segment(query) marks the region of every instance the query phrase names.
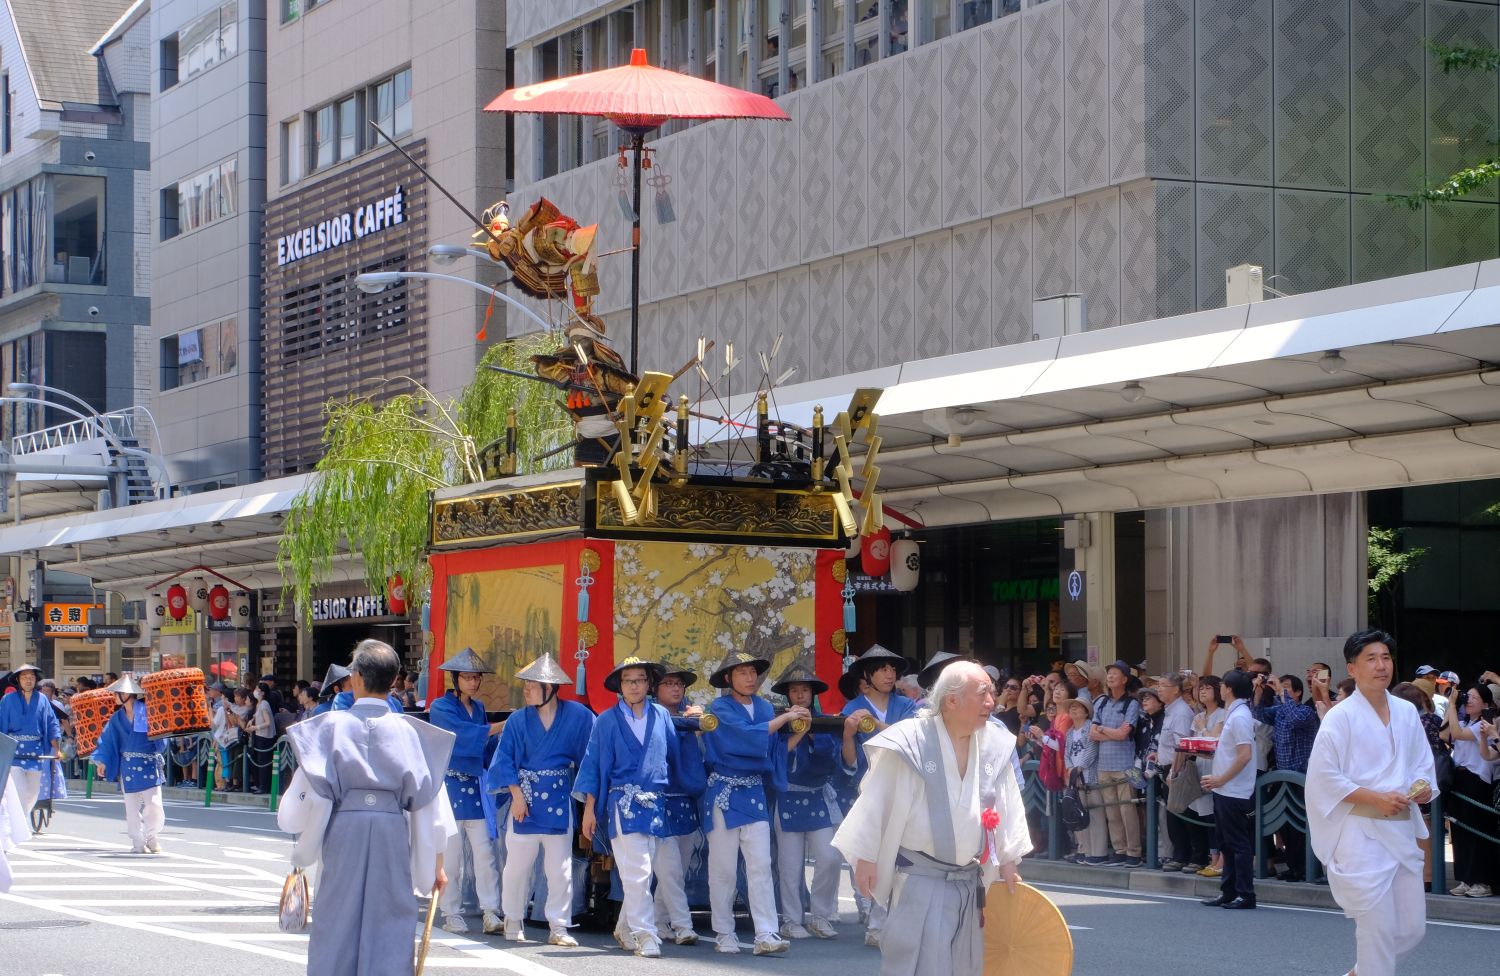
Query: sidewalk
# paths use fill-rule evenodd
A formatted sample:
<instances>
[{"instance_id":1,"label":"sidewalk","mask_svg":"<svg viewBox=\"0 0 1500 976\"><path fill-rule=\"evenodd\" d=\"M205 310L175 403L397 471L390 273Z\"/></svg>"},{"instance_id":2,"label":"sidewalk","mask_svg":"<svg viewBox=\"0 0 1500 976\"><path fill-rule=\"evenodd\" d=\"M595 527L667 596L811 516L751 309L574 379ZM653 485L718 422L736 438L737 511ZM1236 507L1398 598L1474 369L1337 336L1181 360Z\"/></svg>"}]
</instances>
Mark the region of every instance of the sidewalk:
<instances>
[{"instance_id":1,"label":"sidewalk","mask_svg":"<svg viewBox=\"0 0 1500 976\"><path fill-rule=\"evenodd\" d=\"M215 791L212 796L212 806L239 806L269 809L270 799L268 795L239 792ZM203 804L204 790L200 788L162 787L163 798ZM117 783L95 780L93 786L93 796L118 794L119 790ZM67 782L69 798L80 798L84 796L85 780L71 778Z\"/></svg>"},{"instance_id":2,"label":"sidewalk","mask_svg":"<svg viewBox=\"0 0 1500 976\"><path fill-rule=\"evenodd\" d=\"M1024 880L1102 888L1109 888L1204 899L1219 895L1219 880L1151 870L1088 866L1029 857L1021 865L1020 872ZM1322 884L1294 883L1258 879L1255 884L1257 899L1260 904L1339 910L1327 886ZM1443 895L1427 895L1428 919L1500 926L1500 898L1473 899Z\"/></svg>"}]
</instances>

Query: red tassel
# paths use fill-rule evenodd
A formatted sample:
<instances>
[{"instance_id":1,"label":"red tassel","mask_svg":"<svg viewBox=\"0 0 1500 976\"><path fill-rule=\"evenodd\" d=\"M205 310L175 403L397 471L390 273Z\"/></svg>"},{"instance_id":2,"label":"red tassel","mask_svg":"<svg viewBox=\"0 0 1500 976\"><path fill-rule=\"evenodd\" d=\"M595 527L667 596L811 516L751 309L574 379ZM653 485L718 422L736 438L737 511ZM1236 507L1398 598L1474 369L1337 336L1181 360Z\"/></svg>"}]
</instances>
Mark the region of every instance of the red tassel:
<instances>
[{"instance_id":1,"label":"red tassel","mask_svg":"<svg viewBox=\"0 0 1500 976\"><path fill-rule=\"evenodd\" d=\"M487 341L488 333L488 325L490 321L494 310L496 289L492 291L485 313L484 320L480 329L475 336L476 342L483 342Z\"/></svg>"}]
</instances>

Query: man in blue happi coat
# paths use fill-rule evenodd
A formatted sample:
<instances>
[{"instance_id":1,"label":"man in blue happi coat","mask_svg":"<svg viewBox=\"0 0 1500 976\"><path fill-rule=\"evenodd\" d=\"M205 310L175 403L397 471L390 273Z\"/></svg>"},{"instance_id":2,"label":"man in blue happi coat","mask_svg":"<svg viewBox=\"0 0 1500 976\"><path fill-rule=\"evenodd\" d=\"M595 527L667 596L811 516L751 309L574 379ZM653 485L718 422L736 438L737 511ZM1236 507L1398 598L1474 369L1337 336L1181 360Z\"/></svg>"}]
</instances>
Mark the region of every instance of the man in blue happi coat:
<instances>
[{"instance_id":1,"label":"man in blue happi coat","mask_svg":"<svg viewBox=\"0 0 1500 976\"><path fill-rule=\"evenodd\" d=\"M333 710L335 697L347 689L351 673L348 669L334 662L329 667L320 688L319 695L320 701L314 710L314 716L321 715Z\"/></svg>"},{"instance_id":2,"label":"man in blue happi coat","mask_svg":"<svg viewBox=\"0 0 1500 976\"><path fill-rule=\"evenodd\" d=\"M687 891L689 869L705 843L699 809L706 782L706 772L698 732L698 722L704 711L700 705L684 705L686 690L699 678L692 670L667 670L656 686L655 696L658 704L665 708L678 727L678 748L675 756L668 756L668 781L664 795L666 831L658 843L654 869L656 883L655 910L658 939L672 938L677 945L695 945L699 937L693 928Z\"/></svg>"},{"instance_id":3,"label":"man in blue happi coat","mask_svg":"<svg viewBox=\"0 0 1500 976\"><path fill-rule=\"evenodd\" d=\"M831 924L836 917L841 857L831 844L841 814L834 782L840 775L840 735L794 728L785 739L787 754L787 787L776 803L777 862L783 923L781 935L789 939L814 937L833 938L837 935ZM816 696L828 690L828 685L799 660L787 668L772 686L772 691L785 696L790 704L818 714ZM810 857L815 861L809 902L810 912L804 917L802 898L806 860Z\"/></svg>"},{"instance_id":4,"label":"man in blue happi coat","mask_svg":"<svg viewBox=\"0 0 1500 976\"><path fill-rule=\"evenodd\" d=\"M18 794L28 817L41 793L45 777L50 785L53 758L58 755L61 736L60 725L49 700L35 689L42 673L35 665L24 664L11 675L18 691L0 698L0 732L9 735L17 741L16 753L11 762L11 776L16 779Z\"/></svg>"},{"instance_id":5,"label":"man in blue happi coat","mask_svg":"<svg viewBox=\"0 0 1500 976\"><path fill-rule=\"evenodd\" d=\"M443 782L458 830L448 842L444 863L452 883L442 891L441 909L444 916L443 929L456 934L469 931L462 914L462 879L465 866L464 839L468 839L476 892L482 913L482 930L488 934L499 934L503 929L500 913L500 881L495 848L497 834L494 795L484 788L483 774L505 723L488 721L484 702L476 698L483 674L493 673L487 662L468 647L439 666L452 676L453 688L430 705L429 718L433 725L455 734L455 742Z\"/></svg>"},{"instance_id":6,"label":"man in blue happi coat","mask_svg":"<svg viewBox=\"0 0 1500 976\"><path fill-rule=\"evenodd\" d=\"M161 853L158 836L165 823L160 789L164 781L164 757L167 747L167 740L153 741L149 738L144 691L131 674L127 674L106 689L118 695L120 706L107 723L91 758L105 779L119 782L125 803L127 830L133 853Z\"/></svg>"},{"instance_id":7,"label":"man in blue happi coat","mask_svg":"<svg viewBox=\"0 0 1500 976\"><path fill-rule=\"evenodd\" d=\"M706 736L706 762L709 773L705 795L709 853L709 886L712 924L716 935L716 952L737 953L741 950L734 931L733 905L736 891L738 858L743 854L749 904L755 932L754 955L785 953L790 945L778 935L770 846L770 791L785 788L786 750L777 733L796 718L811 718L807 708L792 707L778 717L770 703L755 693L770 662L739 650L731 653L710 677L710 684L727 692L710 704L710 712L718 721L718 726Z\"/></svg>"},{"instance_id":8,"label":"man in blue happi coat","mask_svg":"<svg viewBox=\"0 0 1500 976\"><path fill-rule=\"evenodd\" d=\"M330 711L345 711L352 707L356 699L354 691L347 687L335 694L331 700ZM385 700L393 714L404 714L404 703L393 693L387 693ZM381 642L371 639L366 639L357 644L354 652L356 656L363 650L379 645L384 646ZM346 669L339 669L344 671L344 676L349 679L350 675ZM330 668L330 676L334 670Z\"/></svg>"},{"instance_id":9,"label":"man in blue happi coat","mask_svg":"<svg viewBox=\"0 0 1500 976\"><path fill-rule=\"evenodd\" d=\"M515 675L522 680L526 706L509 717L486 775L486 788L493 792L507 791L497 804L497 813L506 823L506 861L502 877L502 905L505 939L524 942L522 927L533 869L540 854L547 886L545 914L550 929L549 944L576 947L578 943L567 931L572 918L573 884L571 847L574 822L571 796L576 772L585 755L594 724L594 713L578 702L560 700L556 694L571 681L550 653L545 653Z\"/></svg>"}]
</instances>

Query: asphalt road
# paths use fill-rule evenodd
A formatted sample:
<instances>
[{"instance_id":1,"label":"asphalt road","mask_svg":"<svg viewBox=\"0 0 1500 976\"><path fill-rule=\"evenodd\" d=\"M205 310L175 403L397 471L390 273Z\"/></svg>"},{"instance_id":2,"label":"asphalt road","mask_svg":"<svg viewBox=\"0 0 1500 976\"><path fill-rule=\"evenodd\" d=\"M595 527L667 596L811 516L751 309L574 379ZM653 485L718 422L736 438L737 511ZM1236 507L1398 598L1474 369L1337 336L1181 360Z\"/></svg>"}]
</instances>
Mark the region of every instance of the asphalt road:
<instances>
[{"instance_id":1,"label":"asphalt road","mask_svg":"<svg viewBox=\"0 0 1500 976\"><path fill-rule=\"evenodd\" d=\"M62 802L50 830L10 856L16 879L11 893L0 896L0 972L10 976L205 976L227 971L274 975L303 973L306 936L278 933L274 911L291 846L267 812L168 802L162 855L130 855L118 798ZM1045 884L1070 925L1076 948L1074 973L1084 976L1147 973L1157 976L1200 976L1206 965L1218 972L1245 972L1272 964L1279 974L1344 974L1352 964L1353 925L1334 912L1266 906L1252 913L1203 908L1191 899ZM516 947L495 937L451 935L435 930L429 972L480 969L530 976L637 976L644 969L683 976L768 970L805 976L878 970L878 953L862 945L846 889L840 939L797 941L786 958L717 955L707 938L691 949L667 945L662 960L648 962L624 955L604 934L580 932L581 948L563 949L536 943ZM1487 972L1500 951L1500 927L1431 922L1423 951L1402 973ZM700 935L709 931L706 917L697 918Z\"/></svg>"}]
</instances>

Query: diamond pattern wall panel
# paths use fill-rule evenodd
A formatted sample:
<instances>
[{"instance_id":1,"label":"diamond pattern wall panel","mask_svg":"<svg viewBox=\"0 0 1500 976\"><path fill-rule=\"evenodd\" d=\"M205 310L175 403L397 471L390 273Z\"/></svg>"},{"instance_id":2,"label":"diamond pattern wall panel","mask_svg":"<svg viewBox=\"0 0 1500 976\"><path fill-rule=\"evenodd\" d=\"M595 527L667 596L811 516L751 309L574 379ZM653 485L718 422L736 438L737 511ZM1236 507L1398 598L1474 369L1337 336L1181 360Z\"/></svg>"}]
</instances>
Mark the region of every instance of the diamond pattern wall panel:
<instances>
[{"instance_id":1,"label":"diamond pattern wall panel","mask_svg":"<svg viewBox=\"0 0 1500 976\"><path fill-rule=\"evenodd\" d=\"M770 211L767 222L767 265L774 270L800 263L802 250L801 234L806 216L798 205L802 183L800 168L801 157L799 128L796 120L803 110L804 94L798 91L783 98L780 104L792 119L790 123L753 122L748 124L763 128L767 138L766 164L767 168L767 204Z\"/></svg>"},{"instance_id":2,"label":"diamond pattern wall panel","mask_svg":"<svg viewBox=\"0 0 1500 976\"><path fill-rule=\"evenodd\" d=\"M780 273L777 277L777 306L774 330L783 336L777 359L773 364L773 380L787 369L794 368L798 371L786 382L802 382L825 374L811 368L815 361L820 368L828 366L828 356L820 349L815 350L813 340L814 331L809 316L808 284L809 272L805 266ZM816 353L817 359L810 358Z\"/></svg>"},{"instance_id":3,"label":"diamond pattern wall panel","mask_svg":"<svg viewBox=\"0 0 1500 976\"><path fill-rule=\"evenodd\" d=\"M1458 170L1494 156L1490 141L1496 138L1497 108L1497 86L1494 74L1482 71L1457 71L1445 74L1430 64L1428 72L1427 175L1430 181L1439 181ZM1494 49L1497 43L1496 8L1474 4L1429 0L1427 18L1427 36L1436 43ZM1469 197L1478 200L1495 200L1496 190L1493 182Z\"/></svg>"},{"instance_id":4,"label":"diamond pattern wall panel","mask_svg":"<svg viewBox=\"0 0 1500 976\"><path fill-rule=\"evenodd\" d=\"M1271 119L1272 90L1270 0L1198 0L1196 53L1197 119L1197 175L1200 180L1270 184L1272 176Z\"/></svg>"},{"instance_id":5,"label":"diamond pattern wall panel","mask_svg":"<svg viewBox=\"0 0 1500 976\"><path fill-rule=\"evenodd\" d=\"M1029 340L1033 334L1032 321L1032 216L1028 210L1010 216L995 218L992 224L992 328L993 344L997 346Z\"/></svg>"},{"instance_id":6,"label":"diamond pattern wall panel","mask_svg":"<svg viewBox=\"0 0 1500 976\"><path fill-rule=\"evenodd\" d=\"M1273 285L1283 291L1296 294L1347 285L1351 280L1350 225L1350 204L1348 194L1278 190L1276 196L1275 256L1277 280Z\"/></svg>"},{"instance_id":7,"label":"diamond pattern wall panel","mask_svg":"<svg viewBox=\"0 0 1500 976\"><path fill-rule=\"evenodd\" d=\"M696 355L697 341L700 337L715 343L708 356L718 357L715 361L722 362L722 343L719 338L718 323L717 290L709 289L688 295L684 331L690 345L689 355Z\"/></svg>"},{"instance_id":8,"label":"diamond pattern wall panel","mask_svg":"<svg viewBox=\"0 0 1500 976\"><path fill-rule=\"evenodd\" d=\"M1156 318L1157 214L1157 183L1148 181L1140 181L1120 189L1120 322L1126 324Z\"/></svg>"},{"instance_id":9,"label":"diamond pattern wall panel","mask_svg":"<svg viewBox=\"0 0 1500 976\"><path fill-rule=\"evenodd\" d=\"M716 366L708 369L722 395L725 391L725 384L717 377L726 361L729 345L733 345L735 358L745 360L745 364L737 367L733 374L735 387L743 389L755 381L749 374L749 363L752 359L745 342L746 336L746 300L747 288L745 282L735 282L717 289L716 305L717 309L717 346L711 355Z\"/></svg>"},{"instance_id":10,"label":"diamond pattern wall panel","mask_svg":"<svg viewBox=\"0 0 1500 976\"><path fill-rule=\"evenodd\" d=\"M660 304L661 314L659 321L660 330L654 346L658 351L655 368L666 371L674 371L696 354L696 332L690 335L688 325L688 301L682 297ZM650 361L642 361L649 365Z\"/></svg>"},{"instance_id":11,"label":"diamond pattern wall panel","mask_svg":"<svg viewBox=\"0 0 1500 976\"><path fill-rule=\"evenodd\" d=\"M980 105L983 86L981 62L983 46L983 32L970 29L942 42L936 47L941 51L941 97L942 150L941 161L942 222L945 226L976 218L980 215L981 177L983 170Z\"/></svg>"},{"instance_id":12,"label":"diamond pattern wall panel","mask_svg":"<svg viewBox=\"0 0 1500 976\"><path fill-rule=\"evenodd\" d=\"M1409 193L1422 185L1424 168L1424 12L1421 0L1350 0L1351 21L1352 125L1351 164L1354 189L1359 191Z\"/></svg>"},{"instance_id":13,"label":"diamond pattern wall panel","mask_svg":"<svg viewBox=\"0 0 1500 976\"><path fill-rule=\"evenodd\" d=\"M878 299L877 288L878 274L877 253L873 248L845 256L843 268L844 322L844 372L853 372L871 369L878 365Z\"/></svg>"},{"instance_id":14,"label":"diamond pattern wall panel","mask_svg":"<svg viewBox=\"0 0 1500 976\"><path fill-rule=\"evenodd\" d=\"M1393 206L1381 195L1353 195L1352 202L1353 281L1359 282L1414 273L1424 270L1426 266L1426 216L1424 210L1415 210L1402 206Z\"/></svg>"},{"instance_id":15,"label":"diamond pattern wall panel","mask_svg":"<svg viewBox=\"0 0 1500 976\"><path fill-rule=\"evenodd\" d=\"M1074 261L1075 257L1074 210L1072 201L1045 207L1034 208L1032 212L1033 284L1033 298L1043 298L1075 291Z\"/></svg>"},{"instance_id":16,"label":"diamond pattern wall panel","mask_svg":"<svg viewBox=\"0 0 1500 976\"><path fill-rule=\"evenodd\" d=\"M1214 184L1199 184L1197 188L1197 206L1198 304L1203 309L1223 307L1225 300L1225 272L1228 268L1244 263L1273 267L1271 191L1267 188L1233 186Z\"/></svg>"},{"instance_id":17,"label":"diamond pattern wall panel","mask_svg":"<svg viewBox=\"0 0 1500 976\"><path fill-rule=\"evenodd\" d=\"M1076 288L1084 297L1086 328L1090 330L1106 328L1120 324L1120 207L1118 190L1110 189L1077 198L1075 206L1076 241Z\"/></svg>"},{"instance_id":18,"label":"diamond pattern wall panel","mask_svg":"<svg viewBox=\"0 0 1500 976\"><path fill-rule=\"evenodd\" d=\"M534 159L536 152L536 137L540 120L538 117L518 116L513 127L513 148L515 185L525 186L538 180L541 174L535 170ZM532 83L532 55L529 49L516 50L514 61L515 85L520 86Z\"/></svg>"},{"instance_id":19,"label":"diamond pattern wall panel","mask_svg":"<svg viewBox=\"0 0 1500 976\"><path fill-rule=\"evenodd\" d=\"M978 133L981 144L980 213L986 216L1008 211L1021 205L1023 197L1022 135L1023 117L1021 53L1022 17L1008 17L972 33L978 35L981 43Z\"/></svg>"},{"instance_id":20,"label":"diamond pattern wall panel","mask_svg":"<svg viewBox=\"0 0 1500 976\"><path fill-rule=\"evenodd\" d=\"M952 248L953 278L952 286L953 352L967 352L989 347L992 343L992 314L991 301L993 268L991 243L993 231L989 220L957 226L953 231Z\"/></svg>"},{"instance_id":21,"label":"diamond pattern wall panel","mask_svg":"<svg viewBox=\"0 0 1500 976\"><path fill-rule=\"evenodd\" d=\"M838 253L863 246L869 242L867 203L869 198L870 132L866 123L867 109L867 83L872 71L860 70L840 77L832 81L833 93L832 144L833 222L834 228L832 251Z\"/></svg>"},{"instance_id":22,"label":"diamond pattern wall panel","mask_svg":"<svg viewBox=\"0 0 1500 976\"><path fill-rule=\"evenodd\" d=\"M836 259L811 264L808 269L807 291L808 305L808 330L803 340L809 369L805 379L821 378L842 372L845 362L843 330L845 303L843 278L844 272L844 260Z\"/></svg>"},{"instance_id":23,"label":"diamond pattern wall panel","mask_svg":"<svg viewBox=\"0 0 1500 976\"><path fill-rule=\"evenodd\" d=\"M1144 45L1146 53L1145 114L1146 172L1151 176L1191 179L1196 171L1196 135L1194 85L1194 16L1192 0L1148 0L1144 15Z\"/></svg>"},{"instance_id":24,"label":"diamond pattern wall panel","mask_svg":"<svg viewBox=\"0 0 1500 976\"><path fill-rule=\"evenodd\" d=\"M618 197L621 187L617 185L619 170L613 158L591 164L585 171L592 170L592 179L596 187L600 228L596 246L598 253L619 252L598 261L601 293L597 302L604 311L630 307L630 255L622 250L629 242L629 225L618 202Z\"/></svg>"},{"instance_id":25,"label":"diamond pattern wall panel","mask_svg":"<svg viewBox=\"0 0 1500 976\"><path fill-rule=\"evenodd\" d=\"M1333 190L1349 187L1349 61L1348 10L1346 3L1322 0L1275 0L1274 71L1275 100L1273 116L1276 145L1275 158L1278 185Z\"/></svg>"},{"instance_id":26,"label":"diamond pattern wall panel","mask_svg":"<svg viewBox=\"0 0 1500 976\"><path fill-rule=\"evenodd\" d=\"M1459 203L1430 204L1427 209L1428 268L1439 268L1497 257L1497 210L1494 204L1481 202Z\"/></svg>"},{"instance_id":27,"label":"diamond pattern wall panel","mask_svg":"<svg viewBox=\"0 0 1500 976\"><path fill-rule=\"evenodd\" d=\"M1196 206L1194 184L1182 182L1158 181L1156 185L1156 317L1163 317L1188 313L1197 309L1196 278L1197 255L1195 249Z\"/></svg>"},{"instance_id":28,"label":"diamond pattern wall panel","mask_svg":"<svg viewBox=\"0 0 1500 976\"><path fill-rule=\"evenodd\" d=\"M943 226L942 187L945 176L942 164L943 151L941 50L937 44L928 44L917 49L901 60L904 70L904 162L905 234L911 236Z\"/></svg>"},{"instance_id":29,"label":"diamond pattern wall panel","mask_svg":"<svg viewBox=\"0 0 1500 976\"><path fill-rule=\"evenodd\" d=\"M949 230L918 238L915 243L914 268L914 332L916 359L926 359L948 354L953 349L953 234Z\"/></svg>"},{"instance_id":30,"label":"diamond pattern wall panel","mask_svg":"<svg viewBox=\"0 0 1500 976\"><path fill-rule=\"evenodd\" d=\"M1066 86L1065 135L1066 143L1066 188L1068 193L1077 193L1101 187L1109 181L1110 118L1109 8L1107 0L1066 0L1066 28L1065 32Z\"/></svg>"},{"instance_id":31,"label":"diamond pattern wall panel","mask_svg":"<svg viewBox=\"0 0 1500 976\"><path fill-rule=\"evenodd\" d=\"M1063 194L1065 158L1065 68L1063 8L1062 3L1052 3L1028 13L1023 19L1023 135L1022 150L1025 202L1029 204L1057 198Z\"/></svg>"},{"instance_id":32,"label":"diamond pattern wall panel","mask_svg":"<svg viewBox=\"0 0 1500 976\"><path fill-rule=\"evenodd\" d=\"M645 293L647 300L655 301L676 295L679 289L678 258L678 241L680 234L680 220L675 218L676 206L672 207L674 219L667 223L660 223L660 211L656 202L658 190L645 181L658 175L658 170L654 168L644 176L642 191L642 255L645 266L643 272L646 283ZM674 186L682 155L682 140L665 140L657 144L656 163L660 175L670 180L665 188L669 195Z\"/></svg>"},{"instance_id":33,"label":"diamond pattern wall panel","mask_svg":"<svg viewBox=\"0 0 1500 976\"><path fill-rule=\"evenodd\" d=\"M681 147L679 170L673 174L673 201L679 226L679 284L684 292L700 289L708 283L706 261L709 236L723 230L720 221L715 219L706 199L709 175L705 161L707 141L690 133L676 138Z\"/></svg>"},{"instance_id":34,"label":"diamond pattern wall panel","mask_svg":"<svg viewBox=\"0 0 1500 976\"><path fill-rule=\"evenodd\" d=\"M807 90L801 104L801 116L794 116L794 123L800 130L801 201L802 221L802 259L808 262L834 253L833 133L835 126L833 112L836 88L826 83Z\"/></svg>"},{"instance_id":35,"label":"diamond pattern wall panel","mask_svg":"<svg viewBox=\"0 0 1500 976\"><path fill-rule=\"evenodd\" d=\"M737 205L736 224L738 231L737 251L739 277L749 277L762 272L767 268L768 241L767 236L770 221L767 173L767 124L741 123L721 135L738 134L738 154L735 161L734 176Z\"/></svg>"},{"instance_id":36,"label":"diamond pattern wall panel","mask_svg":"<svg viewBox=\"0 0 1500 976\"><path fill-rule=\"evenodd\" d=\"M769 357L779 326L779 300L777 276L772 274L751 279L747 284L745 339L742 346L736 345L736 355L745 361L736 380L737 389L743 381L747 389L751 383L764 383L759 357L763 353Z\"/></svg>"},{"instance_id":37,"label":"diamond pattern wall panel","mask_svg":"<svg viewBox=\"0 0 1500 976\"><path fill-rule=\"evenodd\" d=\"M877 244L900 237L904 234L906 215L906 188L904 164L905 138L903 121L905 117L904 66L906 58L883 61L863 70L869 77L869 153L863 162L869 173L869 243Z\"/></svg>"},{"instance_id":38,"label":"diamond pattern wall panel","mask_svg":"<svg viewBox=\"0 0 1500 976\"><path fill-rule=\"evenodd\" d=\"M1146 108L1147 74L1145 40L1146 0L1109 0L1108 10L1110 173L1112 181L1121 182L1146 175Z\"/></svg>"},{"instance_id":39,"label":"diamond pattern wall panel","mask_svg":"<svg viewBox=\"0 0 1500 976\"><path fill-rule=\"evenodd\" d=\"M737 138L729 122L718 122L697 128L707 146L705 163L707 178L700 203L706 216L707 260L704 266L705 285L717 285L736 278L740 265L738 251L741 232L739 210Z\"/></svg>"},{"instance_id":40,"label":"diamond pattern wall panel","mask_svg":"<svg viewBox=\"0 0 1500 976\"><path fill-rule=\"evenodd\" d=\"M907 238L880 248L878 252L878 335L877 366L898 365L914 358L914 299L913 274L914 242Z\"/></svg>"}]
</instances>

